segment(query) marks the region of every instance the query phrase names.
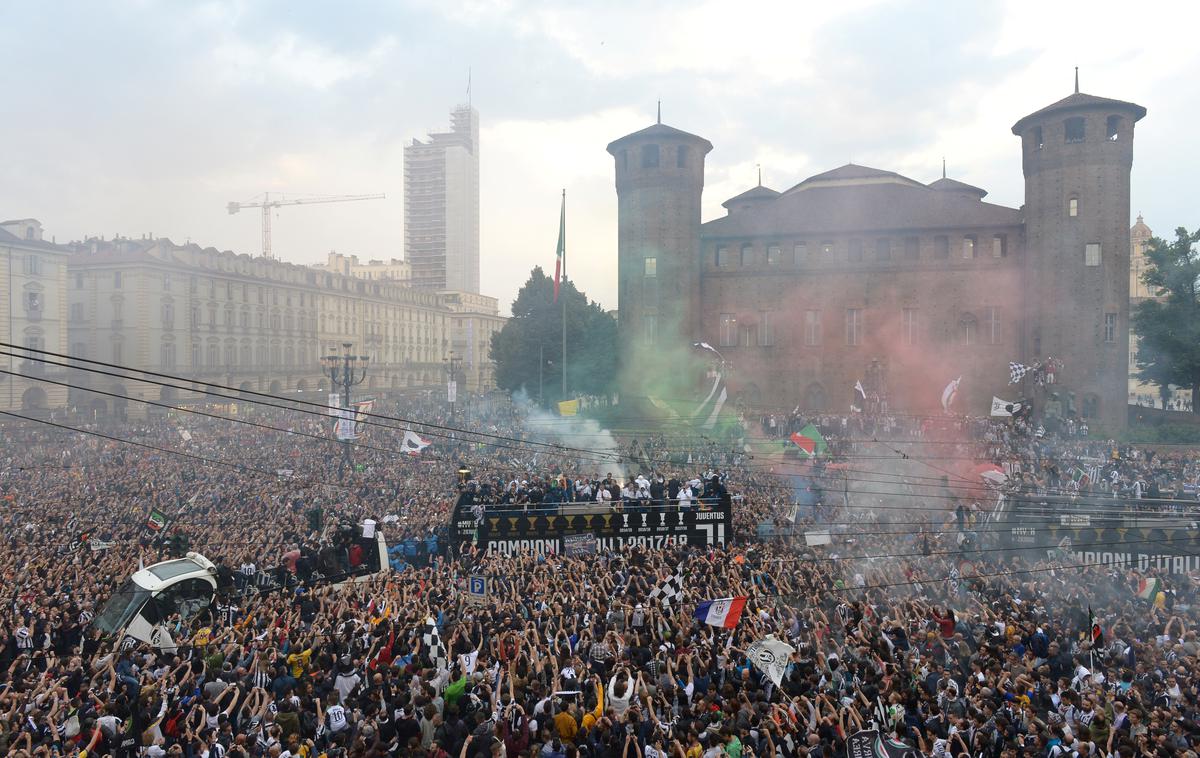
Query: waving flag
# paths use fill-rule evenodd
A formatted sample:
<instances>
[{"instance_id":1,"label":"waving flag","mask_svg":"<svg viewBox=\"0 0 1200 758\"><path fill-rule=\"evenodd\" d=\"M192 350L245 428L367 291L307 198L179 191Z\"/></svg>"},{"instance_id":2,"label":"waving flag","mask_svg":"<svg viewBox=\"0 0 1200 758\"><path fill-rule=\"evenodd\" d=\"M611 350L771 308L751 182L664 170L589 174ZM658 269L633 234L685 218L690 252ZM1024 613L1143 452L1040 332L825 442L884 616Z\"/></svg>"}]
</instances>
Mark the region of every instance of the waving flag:
<instances>
[{"instance_id":1,"label":"waving flag","mask_svg":"<svg viewBox=\"0 0 1200 758\"><path fill-rule=\"evenodd\" d=\"M941 398L941 403L944 411L950 413L950 408L957 394L962 377L960 376L948 384L943 391Z\"/></svg>"},{"instance_id":2,"label":"waving flag","mask_svg":"<svg viewBox=\"0 0 1200 758\"><path fill-rule=\"evenodd\" d=\"M411 430L406 430L401 446L402 451L411 455L419 454L424 448L429 446L431 442L421 437Z\"/></svg>"},{"instance_id":3,"label":"waving flag","mask_svg":"<svg viewBox=\"0 0 1200 758\"><path fill-rule=\"evenodd\" d=\"M695 618L707 624L728 629L735 628L743 611L747 600L746 595L705 601L699 604L694 614Z\"/></svg>"},{"instance_id":4,"label":"waving flag","mask_svg":"<svg viewBox=\"0 0 1200 758\"><path fill-rule=\"evenodd\" d=\"M722 409L728 398L728 393L723 375L724 371L724 360L720 352L706 342L693 343L694 348L705 350L713 354L714 368L710 373L713 380L712 386L707 396L692 414L693 418L698 419L704 417L702 428L711 429L715 426Z\"/></svg>"},{"instance_id":5,"label":"waving flag","mask_svg":"<svg viewBox=\"0 0 1200 758\"><path fill-rule=\"evenodd\" d=\"M1136 593L1137 597L1154 602L1161 588L1161 582L1158 578L1140 579Z\"/></svg>"},{"instance_id":6,"label":"waving flag","mask_svg":"<svg viewBox=\"0 0 1200 758\"><path fill-rule=\"evenodd\" d=\"M801 453L810 458L820 455L828 450L826 442L814 424L810 423L799 432L793 433L789 439L800 449Z\"/></svg>"},{"instance_id":7,"label":"waving flag","mask_svg":"<svg viewBox=\"0 0 1200 758\"><path fill-rule=\"evenodd\" d=\"M1010 373L1010 384L1015 384L1021 381L1030 368L1020 363L1011 362L1009 363Z\"/></svg>"},{"instance_id":8,"label":"waving flag","mask_svg":"<svg viewBox=\"0 0 1200 758\"><path fill-rule=\"evenodd\" d=\"M565 273L565 188L563 191L562 202L560 212L560 226L556 251L556 259L554 285L554 297L553 302L557 303L559 295L561 278Z\"/></svg>"},{"instance_id":9,"label":"waving flag","mask_svg":"<svg viewBox=\"0 0 1200 758\"><path fill-rule=\"evenodd\" d=\"M747 657L754 666L768 676L777 687L781 686L782 679L790 660L790 656L795 652L795 647L768 634L766 638L755 641L746 650Z\"/></svg>"},{"instance_id":10,"label":"waving flag","mask_svg":"<svg viewBox=\"0 0 1200 758\"><path fill-rule=\"evenodd\" d=\"M1098 646L1103 645L1104 636L1102 626L1096 619L1089 604L1088 611L1090 640L1093 646Z\"/></svg>"}]
</instances>

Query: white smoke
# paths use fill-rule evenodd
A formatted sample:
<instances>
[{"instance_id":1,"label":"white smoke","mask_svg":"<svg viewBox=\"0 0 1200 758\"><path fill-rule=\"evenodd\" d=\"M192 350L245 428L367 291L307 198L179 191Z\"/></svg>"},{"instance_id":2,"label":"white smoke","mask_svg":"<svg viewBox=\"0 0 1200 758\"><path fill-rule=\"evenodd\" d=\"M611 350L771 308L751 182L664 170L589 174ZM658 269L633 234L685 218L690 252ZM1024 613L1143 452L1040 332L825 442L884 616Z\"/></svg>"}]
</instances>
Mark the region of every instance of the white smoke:
<instances>
[{"instance_id":1,"label":"white smoke","mask_svg":"<svg viewBox=\"0 0 1200 758\"><path fill-rule=\"evenodd\" d=\"M626 468L623 464L620 446L614 436L595 421L577 416L556 416L540 408L521 390L513 395L513 402L524 411L526 433L531 441L559 446L566 449L556 450L539 446L531 447L530 451L542 457L551 456L566 458L576 463L579 467L575 474L587 474L592 478L603 478L607 473L623 481L626 476Z\"/></svg>"}]
</instances>

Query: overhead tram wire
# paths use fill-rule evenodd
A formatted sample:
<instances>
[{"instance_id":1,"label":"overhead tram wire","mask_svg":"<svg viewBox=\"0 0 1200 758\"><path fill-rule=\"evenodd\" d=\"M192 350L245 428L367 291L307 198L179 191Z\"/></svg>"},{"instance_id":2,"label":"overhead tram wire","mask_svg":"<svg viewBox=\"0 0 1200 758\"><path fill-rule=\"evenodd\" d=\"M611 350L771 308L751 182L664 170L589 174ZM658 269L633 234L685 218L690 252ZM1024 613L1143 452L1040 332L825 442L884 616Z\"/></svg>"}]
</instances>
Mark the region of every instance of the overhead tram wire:
<instances>
[{"instance_id":1,"label":"overhead tram wire","mask_svg":"<svg viewBox=\"0 0 1200 758\"><path fill-rule=\"evenodd\" d=\"M243 418L228 417L191 408L140 398L132 398L112 392L84 387L37 376L39 381L98 394L126 399L150 405L240 424L290 435L312 439L325 443L339 443L331 438L300 431L291 430L251 421ZM858 490L854 493L860 497L902 497L926 500L960 500L959 496L930 493ZM946 508L878 504L853 506L858 509L911 511L915 510L948 513ZM376 446L354 441L355 447L399 455L405 455L404 451ZM847 478L842 481L870 484L883 484L897 486L906 482L882 480L854 479ZM792 490L787 484L757 484L756 487L771 490ZM905 475L866 471L880 475L909 478ZM996 492L978 484L979 491L990 495ZM1093 508L1087 512L1094 515L1102 513L1104 509ZM934 484L913 484L912 487L940 487ZM445 456L437 456L441 460L450 460ZM13 373L0 369L0 373ZM1114 505L1113 511L1120 510ZM75 429L71 427L61 427L65 429Z\"/></svg>"},{"instance_id":2,"label":"overhead tram wire","mask_svg":"<svg viewBox=\"0 0 1200 758\"><path fill-rule=\"evenodd\" d=\"M567 447L499 435L486 435L490 437L519 443L515 445L501 445L494 443L487 443L499 448L526 451L528 446L549 446L561 451L569 451L576 457L583 459L589 458L597 465L604 463L621 464L629 457L621 452L610 452ZM166 383L154 380L147 380L92 368L75 366L40 358L34 360L54 366L73 369L129 381L136 381L151 385L189 391L192 391L192 387ZM168 408L184 412L195 412L186 406L158 403L140 398L132 398L124 395L82 386L62 383L52 380L41 378L44 382L59 384L84 391L107 395ZM243 398L210 393L214 396L234 401L319 416L323 418L327 416L327 411L319 412L256 400L247 401ZM431 436L447 439L454 439L452 434L427 433ZM888 476L903 477L908 475L891 474L887 472L877 472L865 471L869 473ZM454 430L467 434L481 434L451 427L439 427ZM374 425L395 431L401 431L399 428L381 424ZM22 355L0 351L0 355L12 355L16 357L26 357ZM426 422L413 422L419 426L425 426ZM280 398L276 398L285 402L298 402ZM190 380L179 379L185 382ZM763 464L762 468L769 467Z\"/></svg>"},{"instance_id":3,"label":"overhead tram wire","mask_svg":"<svg viewBox=\"0 0 1200 758\"><path fill-rule=\"evenodd\" d=\"M315 402L298 399L283 398L253 390L241 390L225 385L90 359L34 348L28 348L10 343L0 342L0 347L17 351L16 356L57 366L111 376L127 381L137 382L159 386L167 386L191 392L196 390L194 385L200 385L207 394L236 402L251 403L328 418L329 410L327 406ZM371 412L361 412L365 423L400 431L405 429L377 423L368 419L382 419L420 427L486 439L497 439L503 441L520 441L524 444L548 448L566 453L591 453L595 451L550 443L516 440L510 437L451 426ZM95 369L91 369L71 363L66 364L33 357L29 353L35 353L87 363L134 374L158 377L181 383L189 386L169 385L163 382L120 374L113 374ZM290 407L264 401L247 399L247 394L302 406L310 406L319 410L308 410L298 407ZM213 388L239 394L231 395L212 393ZM449 435L426 432L432 436L449 437Z\"/></svg>"},{"instance_id":4,"label":"overhead tram wire","mask_svg":"<svg viewBox=\"0 0 1200 758\"><path fill-rule=\"evenodd\" d=\"M602 462L617 464L624 462L629 456L622 453L591 450L491 434L413 420L397 419L421 427L429 426L462 434L515 442L519 445L501 445L489 443L502 449L523 450L531 446L552 448L565 455L569 452L582 459L591 458L597 465ZM310 402L281 398L263 393L254 394L286 402L297 403L319 407L322 411L315 411L281 405L258 400L248 400L244 397L215 394L210 391L212 387L231 389L222 385L214 385L152 372L124 367L86 359L80 359L88 362L117 368L123 371L134 373L144 373L171 378L189 385L200 384L209 389L209 394L233 401L258 405L323 417L327 417L327 409L319 404ZM51 365L104 375L124 380L189 391L195 390L192 386L179 386L153 380L148 380L70 364L65 364L35 357L35 360ZM897 450L892 450L896 455L900 455L903 459L916 461L963 482L978 492L989 493L986 487L972 482L958 474L937 467L920 458ZM860 473L892 477L898 479L911 479L919 476L908 474L893 474L889 472L862 470L856 470ZM425 432L431 436L454 440L453 434L439 434L435 432ZM907 493L859 493L899 496L918 497ZM947 499L959 499L953 496L942 496L929 494L920 497ZM373 422L365 422L399 432L399 428ZM872 456L874 460L896 460L890 456ZM190 410L184 406L170 405L166 407L182 411ZM375 417L396 420L396 418L379 414L364 414ZM78 387L82 390L106 394L91 388ZM52 355L62 355L49 351L34 350L37 352ZM141 402L151 402L137 398L121 397ZM29 357L18 352L15 357ZM0 343L0 346L12 346L7 343ZM850 480L846 481L872 481L870 480ZM0 356L11 353L0 352ZM766 464L761 468L768 468ZM969 460L977 460L973 457Z\"/></svg>"}]
</instances>

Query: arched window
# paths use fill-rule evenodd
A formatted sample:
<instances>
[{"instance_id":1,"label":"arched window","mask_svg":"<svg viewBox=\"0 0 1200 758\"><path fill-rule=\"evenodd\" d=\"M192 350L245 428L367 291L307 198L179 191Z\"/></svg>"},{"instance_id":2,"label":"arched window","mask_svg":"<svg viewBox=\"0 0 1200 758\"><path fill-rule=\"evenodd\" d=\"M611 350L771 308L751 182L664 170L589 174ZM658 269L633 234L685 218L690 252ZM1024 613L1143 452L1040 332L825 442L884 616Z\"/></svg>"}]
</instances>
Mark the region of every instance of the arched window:
<instances>
[{"instance_id":1,"label":"arched window","mask_svg":"<svg viewBox=\"0 0 1200 758\"><path fill-rule=\"evenodd\" d=\"M1098 396L1094 394L1088 394L1084 396L1082 404L1082 416L1085 418L1097 418L1099 414L1100 401Z\"/></svg>"},{"instance_id":2,"label":"arched window","mask_svg":"<svg viewBox=\"0 0 1200 758\"><path fill-rule=\"evenodd\" d=\"M968 346L975 344L978 338L978 323L976 318L973 314L967 313L960 316L958 327L958 334L960 343Z\"/></svg>"}]
</instances>

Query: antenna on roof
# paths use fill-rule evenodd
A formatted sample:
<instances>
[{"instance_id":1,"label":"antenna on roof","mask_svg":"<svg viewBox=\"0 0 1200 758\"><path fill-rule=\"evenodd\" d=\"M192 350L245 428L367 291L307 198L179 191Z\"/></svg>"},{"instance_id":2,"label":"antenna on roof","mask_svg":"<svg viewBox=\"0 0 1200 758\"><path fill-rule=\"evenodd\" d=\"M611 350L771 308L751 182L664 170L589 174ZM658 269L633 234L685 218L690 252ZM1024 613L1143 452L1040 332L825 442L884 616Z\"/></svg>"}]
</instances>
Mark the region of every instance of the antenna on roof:
<instances>
[{"instance_id":1,"label":"antenna on roof","mask_svg":"<svg viewBox=\"0 0 1200 758\"><path fill-rule=\"evenodd\" d=\"M1080 91L1079 84L1079 67L1075 65L1075 76L1074 91L1077 95Z\"/></svg>"},{"instance_id":2,"label":"antenna on roof","mask_svg":"<svg viewBox=\"0 0 1200 758\"><path fill-rule=\"evenodd\" d=\"M468 69L468 80L466 92L468 102L468 106L471 107L472 101L472 75L471 66Z\"/></svg>"},{"instance_id":3,"label":"antenna on roof","mask_svg":"<svg viewBox=\"0 0 1200 758\"><path fill-rule=\"evenodd\" d=\"M757 171L758 175L758 186L761 187L762 185L762 173L761 164L756 164Z\"/></svg>"},{"instance_id":4,"label":"antenna on roof","mask_svg":"<svg viewBox=\"0 0 1200 758\"><path fill-rule=\"evenodd\" d=\"M943 155L942 166L942 178L945 179L946 177L946 160L944 156Z\"/></svg>"},{"instance_id":5,"label":"antenna on roof","mask_svg":"<svg viewBox=\"0 0 1200 758\"><path fill-rule=\"evenodd\" d=\"M657 123L661 125L661 100L657 100Z\"/></svg>"}]
</instances>

